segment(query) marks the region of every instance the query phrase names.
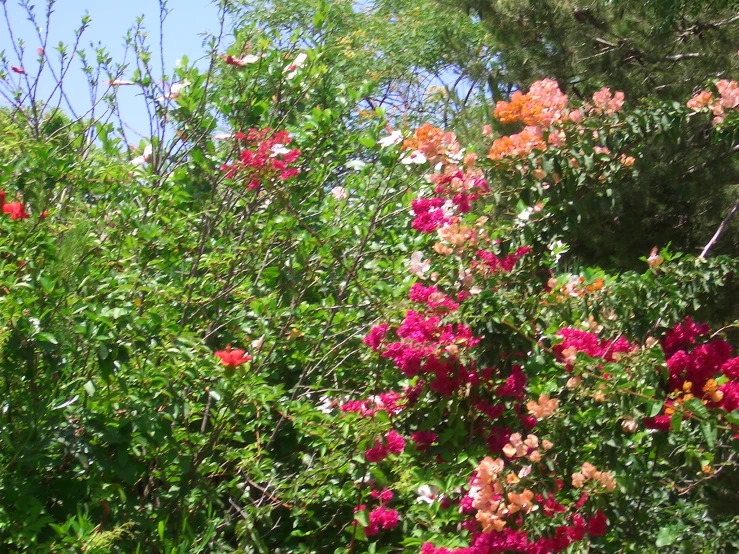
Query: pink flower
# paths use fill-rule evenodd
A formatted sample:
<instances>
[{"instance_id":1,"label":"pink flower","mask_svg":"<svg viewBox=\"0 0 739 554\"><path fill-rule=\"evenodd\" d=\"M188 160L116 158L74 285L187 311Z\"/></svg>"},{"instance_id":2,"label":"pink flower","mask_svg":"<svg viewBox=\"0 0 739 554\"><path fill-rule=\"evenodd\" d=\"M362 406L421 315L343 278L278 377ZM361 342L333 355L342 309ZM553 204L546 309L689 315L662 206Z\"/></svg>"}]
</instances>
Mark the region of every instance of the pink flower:
<instances>
[{"instance_id":1,"label":"pink flower","mask_svg":"<svg viewBox=\"0 0 739 554\"><path fill-rule=\"evenodd\" d=\"M399 455L403 452L405 445L405 439L394 430L392 430L387 433L386 438L387 443L388 451L394 454Z\"/></svg>"},{"instance_id":2,"label":"pink flower","mask_svg":"<svg viewBox=\"0 0 739 554\"><path fill-rule=\"evenodd\" d=\"M436 434L432 432L428 431L417 431L411 434L411 439L419 451L426 452L430 447L438 438Z\"/></svg>"},{"instance_id":3,"label":"pink flower","mask_svg":"<svg viewBox=\"0 0 739 554\"><path fill-rule=\"evenodd\" d=\"M363 343L367 345L375 351L379 350L380 345L385 338L388 331L389 325L385 323L376 326L372 328L369 334L363 339Z\"/></svg>"},{"instance_id":4,"label":"pink flower","mask_svg":"<svg viewBox=\"0 0 739 554\"><path fill-rule=\"evenodd\" d=\"M344 188L345 187L338 186L331 188L331 193L335 199L340 202L348 198L348 194Z\"/></svg>"},{"instance_id":5,"label":"pink flower","mask_svg":"<svg viewBox=\"0 0 739 554\"><path fill-rule=\"evenodd\" d=\"M365 529L365 535L369 537L377 534L381 529L386 530L394 528L398 524L399 518L398 512L392 509L389 509L384 506L379 506L370 512L369 519L369 524Z\"/></svg>"},{"instance_id":6,"label":"pink flower","mask_svg":"<svg viewBox=\"0 0 739 554\"><path fill-rule=\"evenodd\" d=\"M583 117L582 111L578 109L579 110L573 110L569 112L568 117L570 121L576 124L580 123L582 121Z\"/></svg>"},{"instance_id":7,"label":"pink flower","mask_svg":"<svg viewBox=\"0 0 739 554\"><path fill-rule=\"evenodd\" d=\"M624 103L624 92L618 91L612 95L610 89L603 87L600 91L596 92L593 96L594 112L599 113L606 112L609 116L620 111Z\"/></svg>"},{"instance_id":8,"label":"pink flower","mask_svg":"<svg viewBox=\"0 0 739 554\"><path fill-rule=\"evenodd\" d=\"M394 495L392 491L386 488L380 491L376 490L370 491L370 495L372 498L380 500L381 503L387 504L393 499Z\"/></svg>"},{"instance_id":9,"label":"pink flower","mask_svg":"<svg viewBox=\"0 0 739 554\"><path fill-rule=\"evenodd\" d=\"M26 75L26 74L25 70L21 67L15 66L11 66L11 70L17 74Z\"/></svg>"}]
</instances>

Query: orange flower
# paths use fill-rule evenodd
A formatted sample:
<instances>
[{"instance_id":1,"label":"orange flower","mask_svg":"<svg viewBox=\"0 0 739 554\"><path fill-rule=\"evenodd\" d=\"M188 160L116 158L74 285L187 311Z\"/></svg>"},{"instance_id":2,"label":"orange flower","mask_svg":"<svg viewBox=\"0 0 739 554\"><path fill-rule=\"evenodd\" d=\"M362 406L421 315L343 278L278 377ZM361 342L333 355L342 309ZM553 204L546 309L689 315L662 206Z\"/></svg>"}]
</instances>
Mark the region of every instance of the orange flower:
<instances>
[{"instance_id":1,"label":"orange flower","mask_svg":"<svg viewBox=\"0 0 739 554\"><path fill-rule=\"evenodd\" d=\"M530 414L540 419L553 415L559 406L559 401L556 399L550 399L549 395L545 393L542 393L537 402L531 401L527 403L527 408Z\"/></svg>"}]
</instances>

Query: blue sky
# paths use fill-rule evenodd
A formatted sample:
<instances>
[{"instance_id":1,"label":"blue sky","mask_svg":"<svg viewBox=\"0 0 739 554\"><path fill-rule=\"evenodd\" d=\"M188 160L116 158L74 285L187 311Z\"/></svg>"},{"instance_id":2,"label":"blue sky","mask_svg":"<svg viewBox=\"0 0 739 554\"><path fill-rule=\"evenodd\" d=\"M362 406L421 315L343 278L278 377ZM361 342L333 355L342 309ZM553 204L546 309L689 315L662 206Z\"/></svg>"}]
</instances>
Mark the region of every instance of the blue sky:
<instances>
[{"instance_id":1,"label":"blue sky","mask_svg":"<svg viewBox=\"0 0 739 554\"><path fill-rule=\"evenodd\" d=\"M83 37L82 44L88 51L93 52L91 45L105 47L114 61L122 61L124 52L124 37L128 29L133 26L137 17L144 15L144 26L148 29L154 51L158 53L159 0L56 0L50 26L49 54L52 58L57 54L51 50L61 41L70 46L74 40L74 30L79 27L83 15L88 11L92 20ZM166 73L170 74L177 60L185 54L192 62L204 56L203 44L203 33L216 33L218 29L218 8L211 0L169 0L168 5L170 12L165 22L164 60ZM40 44L33 26L28 20L24 9L15 0L7 0L6 6L16 40L21 39L25 42L26 52L22 64L18 60L13 48L3 15L0 25L0 50L4 50L11 65L22 65L27 72L33 76L38 68L36 49ZM142 101L134 87L120 87L119 97L124 121L135 131L145 134L148 127L147 118ZM84 114L90 103L86 80L79 67L80 63L73 63L65 83L65 88L75 110ZM44 28L46 0L31 0L36 6L38 22ZM52 84L50 79L43 82L44 88L50 92ZM158 59L153 67L161 67ZM138 139L133 132L129 139ZM95 57L92 53L90 57L94 62Z\"/></svg>"}]
</instances>

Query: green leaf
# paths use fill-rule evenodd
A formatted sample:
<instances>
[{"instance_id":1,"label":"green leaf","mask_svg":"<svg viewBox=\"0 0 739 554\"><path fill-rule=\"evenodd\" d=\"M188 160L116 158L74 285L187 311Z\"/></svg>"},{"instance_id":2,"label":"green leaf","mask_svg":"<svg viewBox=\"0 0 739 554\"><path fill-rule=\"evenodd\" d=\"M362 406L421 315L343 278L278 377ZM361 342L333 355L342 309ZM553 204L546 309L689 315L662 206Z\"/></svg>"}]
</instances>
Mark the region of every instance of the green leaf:
<instances>
[{"instance_id":1,"label":"green leaf","mask_svg":"<svg viewBox=\"0 0 739 554\"><path fill-rule=\"evenodd\" d=\"M678 431L680 429L683 417L682 413L678 411L676 411L672 416L670 420L670 423L672 430Z\"/></svg>"},{"instance_id":2,"label":"green leaf","mask_svg":"<svg viewBox=\"0 0 739 554\"><path fill-rule=\"evenodd\" d=\"M734 425L739 425L739 410L735 410L730 413L726 414L726 418L728 422Z\"/></svg>"},{"instance_id":3,"label":"green leaf","mask_svg":"<svg viewBox=\"0 0 739 554\"><path fill-rule=\"evenodd\" d=\"M666 526L668 527L663 527L659 530L656 541L656 546L661 547L671 545L676 541L680 533L676 526Z\"/></svg>"},{"instance_id":4,"label":"green leaf","mask_svg":"<svg viewBox=\"0 0 739 554\"><path fill-rule=\"evenodd\" d=\"M92 397L94 396L96 392L96 388L93 382L90 380L85 383L83 387L88 396Z\"/></svg>"},{"instance_id":5,"label":"green leaf","mask_svg":"<svg viewBox=\"0 0 739 554\"><path fill-rule=\"evenodd\" d=\"M362 527L367 527L369 524L368 514L366 510L361 510L355 514L355 518L359 523Z\"/></svg>"}]
</instances>

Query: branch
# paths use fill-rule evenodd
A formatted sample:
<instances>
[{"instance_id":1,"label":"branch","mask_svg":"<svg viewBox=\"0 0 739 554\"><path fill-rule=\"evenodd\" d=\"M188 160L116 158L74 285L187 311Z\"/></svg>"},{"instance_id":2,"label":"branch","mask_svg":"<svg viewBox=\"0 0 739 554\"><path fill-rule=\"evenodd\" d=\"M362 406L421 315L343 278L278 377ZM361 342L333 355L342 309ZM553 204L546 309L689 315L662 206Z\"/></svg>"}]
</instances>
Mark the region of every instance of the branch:
<instances>
[{"instance_id":1,"label":"branch","mask_svg":"<svg viewBox=\"0 0 739 554\"><path fill-rule=\"evenodd\" d=\"M739 210L739 201L738 201L729 212L720 225L715 233L711 239L706 245L698 258L705 258L707 254L712 247L718 240L721 236L725 230L729 222Z\"/></svg>"}]
</instances>

